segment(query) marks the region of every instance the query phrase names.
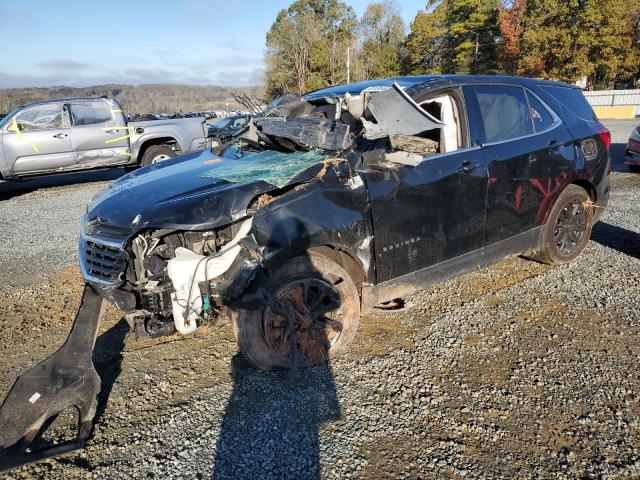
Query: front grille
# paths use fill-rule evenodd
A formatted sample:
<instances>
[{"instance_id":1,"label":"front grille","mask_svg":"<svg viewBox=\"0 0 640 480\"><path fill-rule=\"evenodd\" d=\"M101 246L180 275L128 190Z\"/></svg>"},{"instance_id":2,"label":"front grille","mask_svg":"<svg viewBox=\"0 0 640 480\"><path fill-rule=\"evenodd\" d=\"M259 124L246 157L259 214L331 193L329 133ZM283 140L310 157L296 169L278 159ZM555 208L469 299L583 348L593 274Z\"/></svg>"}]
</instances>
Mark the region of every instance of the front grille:
<instances>
[{"instance_id":1,"label":"front grille","mask_svg":"<svg viewBox=\"0 0 640 480\"><path fill-rule=\"evenodd\" d=\"M85 280L102 285L114 285L120 283L121 279L121 275L125 270L127 265L128 255L124 249L126 238L116 238L113 236L105 236L85 233L87 232L83 225L79 246L80 265Z\"/></svg>"}]
</instances>

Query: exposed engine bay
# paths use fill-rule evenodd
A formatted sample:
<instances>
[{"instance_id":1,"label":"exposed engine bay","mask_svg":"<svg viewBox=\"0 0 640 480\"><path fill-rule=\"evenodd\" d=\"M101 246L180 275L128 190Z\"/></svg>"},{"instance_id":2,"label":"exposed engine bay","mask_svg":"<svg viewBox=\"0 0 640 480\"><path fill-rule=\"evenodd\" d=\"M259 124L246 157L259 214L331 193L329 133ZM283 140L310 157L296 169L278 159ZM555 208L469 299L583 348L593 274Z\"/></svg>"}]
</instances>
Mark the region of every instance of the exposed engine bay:
<instances>
[{"instance_id":1,"label":"exposed engine bay","mask_svg":"<svg viewBox=\"0 0 640 480\"><path fill-rule=\"evenodd\" d=\"M185 335L193 332L199 326L206 322L214 322L223 314L224 300L237 296L250 280L260 260L259 252L254 240L248 234L251 227L251 217L217 230L207 231L164 233L150 231L138 234L131 243L131 261L126 273L126 284L120 287L123 291L132 293L135 298L135 310L128 312L128 318L138 337L154 337L179 333Z\"/></svg>"}]
</instances>

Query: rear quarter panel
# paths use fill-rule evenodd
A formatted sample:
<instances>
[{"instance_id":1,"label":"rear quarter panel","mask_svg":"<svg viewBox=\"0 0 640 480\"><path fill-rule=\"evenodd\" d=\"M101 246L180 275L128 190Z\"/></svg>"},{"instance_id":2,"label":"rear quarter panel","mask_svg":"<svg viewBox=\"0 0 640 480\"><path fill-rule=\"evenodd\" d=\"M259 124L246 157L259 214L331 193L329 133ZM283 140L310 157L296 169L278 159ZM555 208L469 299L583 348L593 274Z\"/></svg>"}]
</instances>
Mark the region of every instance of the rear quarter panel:
<instances>
[{"instance_id":1,"label":"rear quarter panel","mask_svg":"<svg viewBox=\"0 0 640 480\"><path fill-rule=\"evenodd\" d=\"M599 133L603 126L596 120L588 120L579 117L560 101L543 87L539 85L533 85L529 88L544 100L560 117L570 132L572 137L576 160L575 172L567 178L566 183L577 183L586 182L595 188L598 214L602 213L608 202L610 185L610 171L611 165L610 154ZM581 148L581 141L592 138L598 146L598 154L596 158L590 161L585 158Z\"/></svg>"}]
</instances>

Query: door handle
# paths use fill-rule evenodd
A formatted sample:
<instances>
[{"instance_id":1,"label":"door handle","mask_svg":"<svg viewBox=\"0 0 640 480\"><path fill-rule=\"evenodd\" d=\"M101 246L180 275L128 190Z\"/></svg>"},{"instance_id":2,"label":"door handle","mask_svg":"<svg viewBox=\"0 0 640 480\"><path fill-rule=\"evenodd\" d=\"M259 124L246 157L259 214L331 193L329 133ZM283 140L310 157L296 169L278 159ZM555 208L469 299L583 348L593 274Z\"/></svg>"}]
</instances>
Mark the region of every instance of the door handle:
<instances>
[{"instance_id":1,"label":"door handle","mask_svg":"<svg viewBox=\"0 0 640 480\"><path fill-rule=\"evenodd\" d=\"M481 166L481 163L473 163L465 160L457 170L459 173L463 173L465 174L469 173L473 171Z\"/></svg>"},{"instance_id":2,"label":"door handle","mask_svg":"<svg viewBox=\"0 0 640 480\"><path fill-rule=\"evenodd\" d=\"M59 133L55 135L53 135L53 138L62 139L68 137L68 134L64 133Z\"/></svg>"}]
</instances>

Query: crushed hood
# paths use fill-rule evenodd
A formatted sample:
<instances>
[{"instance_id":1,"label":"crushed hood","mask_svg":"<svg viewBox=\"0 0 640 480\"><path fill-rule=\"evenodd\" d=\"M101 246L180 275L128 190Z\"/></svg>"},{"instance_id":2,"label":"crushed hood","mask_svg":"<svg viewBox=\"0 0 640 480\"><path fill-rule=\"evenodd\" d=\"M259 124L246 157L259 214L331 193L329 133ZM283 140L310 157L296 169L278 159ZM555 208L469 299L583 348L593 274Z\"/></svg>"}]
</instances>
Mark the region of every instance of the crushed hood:
<instances>
[{"instance_id":1,"label":"crushed hood","mask_svg":"<svg viewBox=\"0 0 640 480\"><path fill-rule=\"evenodd\" d=\"M87 208L87 221L98 220L109 225L133 231L149 228L161 228L187 230L207 229L227 224L243 215L250 201L260 194L312 177L316 172L312 167L327 156L319 152L302 152L284 153L269 151L245 155L240 158L225 158L216 156L208 149L142 168L115 181L95 196Z\"/></svg>"}]
</instances>

